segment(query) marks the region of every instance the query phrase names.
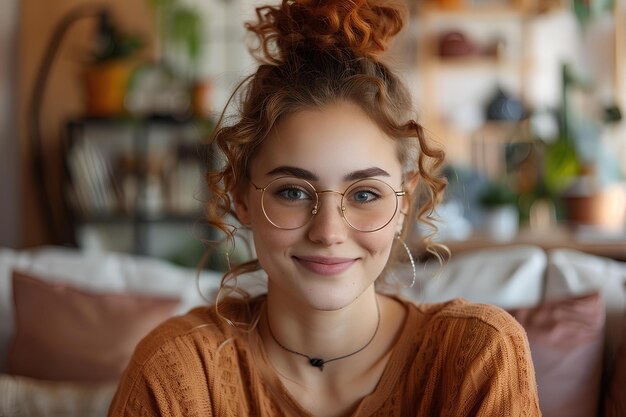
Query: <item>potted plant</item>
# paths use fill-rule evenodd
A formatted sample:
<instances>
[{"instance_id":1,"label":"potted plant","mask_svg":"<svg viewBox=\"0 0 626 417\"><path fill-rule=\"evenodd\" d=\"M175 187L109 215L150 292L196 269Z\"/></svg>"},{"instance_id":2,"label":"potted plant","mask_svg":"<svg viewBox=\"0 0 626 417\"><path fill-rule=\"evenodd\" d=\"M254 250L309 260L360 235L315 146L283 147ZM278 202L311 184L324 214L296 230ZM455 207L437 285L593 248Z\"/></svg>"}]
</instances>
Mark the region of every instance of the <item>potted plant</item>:
<instances>
[{"instance_id":1,"label":"potted plant","mask_svg":"<svg viewBox=\"0 0 626 417\"><path fill-rule=\"evenodd\" d=\"M86 96L86 112L88 116L107 117L116 116L124 112L124 100L129 79L134 67L132 58L143 45L142 41L138 36L121 33L109 20L108 15L103 15L100 22L99 37L96 50L92 54L83 72L83 78Z\"/></svg>"},{"instance_id":2,"label":"potted plant","mask_svg":"<svg viewBox=\"0 0 626 417\"><path fill-rule=\"evenodd\" d=\"M203 33L206 23L197 9L178 0L150 0L152 5L155 9L159 34L160 53L162 60L161 64L165 65L174 75L185 83L189 91L190 104L196 113L203 115L208 112L203 109L211 92L211 83L201 80L200 73L200 64L202 55Z\"/></svg>"},{"instance_id":3,"label":"potted plant","mask_svg":"<svg viewBox=\"0 0 626 417\"><path fill-rule=\"evenodd\" d=\"M178 76L187 80L191 83L198 77L198 67L202 53L203 33L203 27L204 23L202 17L196 9L177 0L149 0L156 11L157 27L159 34L159 52L164 64L170 67Z\"/></svg>"},{"instance_id":4,"label":"potted plant","mask_svg":"<svg viewBox=\"0 0 626 417\"><path fill-rule=\"evenodd\" d=\"M576 109L570 105L570 90L587 93L589 100L596 87L588 76L583 77L579 74L575 74L569 65L562 65L562 92L563 96L560 132L558 140L547 146L544 167L546 184L552 195L558 196L563 206L565 219L574 225L587 225L601 228L619 230L623 228L625 215L623 199L624 189L624 179L615 156L606 148L601 136L605 130L622 120L621 109L614 103L596 107L594 112L587 111L583 108Z\"/></svg>"}]
</instances>

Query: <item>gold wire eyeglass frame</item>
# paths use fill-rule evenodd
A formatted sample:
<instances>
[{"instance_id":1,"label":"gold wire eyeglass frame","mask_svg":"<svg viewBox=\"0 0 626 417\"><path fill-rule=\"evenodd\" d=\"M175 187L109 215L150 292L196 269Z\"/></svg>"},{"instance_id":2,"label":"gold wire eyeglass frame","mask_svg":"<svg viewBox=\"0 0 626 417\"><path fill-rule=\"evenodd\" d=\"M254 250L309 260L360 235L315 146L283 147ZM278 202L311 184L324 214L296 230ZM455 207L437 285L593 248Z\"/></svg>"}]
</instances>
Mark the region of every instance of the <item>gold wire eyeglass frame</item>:
<instances>
[{"instance_id":1,"label":"gold wire eyeglass frame","mask_svg":"<svg viewBox=\"0 0 626 417\"><path fill-rule=\"evenodd\" d=\"M405 190L400 191L394 190L392 186L384 181L373 178L367 178L358 180L352 183L342 192L331 190L323 190L319 191L308 181L301 178L289 176L282 176L272 180L264 187L258 187L250 178L249 181L257 191L261 192L261 204L263 213L267 220L275 227L282 230L294 230L303 227L310 222L313 217L319 212L320 195L329 193L341 195L340 207L342 219L352 228L360 232L369 233L380 230L387 226L393 219L398 210L398 198L407 195ZM344 196L354 185L367 180L373 180L384 184L392 190L396 198L395 208L393 213L388 220L383 225L372 230L363 230L358 228L351 224L345 214L346 210L344 203ZM264 198L265 192L271 185L277 181L286 179L291 179L305 183L315 192L315 203L308 221L301 225L296 227L292 227L288 228L277 225L269 216L265 208Z\"/></svg>"}]
</instances>

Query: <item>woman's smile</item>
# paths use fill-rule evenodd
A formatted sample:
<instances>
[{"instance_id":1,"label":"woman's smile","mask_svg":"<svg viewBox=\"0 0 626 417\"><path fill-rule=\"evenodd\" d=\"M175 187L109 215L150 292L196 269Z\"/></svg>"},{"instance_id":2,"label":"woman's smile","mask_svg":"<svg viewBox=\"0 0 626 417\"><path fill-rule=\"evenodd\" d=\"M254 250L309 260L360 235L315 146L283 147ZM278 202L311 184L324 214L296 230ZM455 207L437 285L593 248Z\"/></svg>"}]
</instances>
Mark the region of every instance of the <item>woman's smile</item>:
<instances>
[{"instance_id":1,"label":"woman's smile","mask_svg":"<svg viewBox=\"0 0 626 417\"><path fill-rule=\"evenodd\" d=\"M358 258L329 257L315 256L293 256L293 259L301 266L309 271L319 275L328 276L338 275L349 269L352 265L358 261Z\"/></svg>"}]
</instances>

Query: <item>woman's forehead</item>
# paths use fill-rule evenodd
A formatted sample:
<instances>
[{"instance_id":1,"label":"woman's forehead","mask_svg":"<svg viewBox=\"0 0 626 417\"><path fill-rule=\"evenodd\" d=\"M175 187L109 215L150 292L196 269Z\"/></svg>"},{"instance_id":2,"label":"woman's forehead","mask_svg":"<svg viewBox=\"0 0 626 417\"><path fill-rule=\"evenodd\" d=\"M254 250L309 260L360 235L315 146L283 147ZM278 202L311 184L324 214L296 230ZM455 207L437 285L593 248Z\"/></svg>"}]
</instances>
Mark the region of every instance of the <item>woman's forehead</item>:
<instances>
[{"instance_id":1,"label":"woman's forehead","mask_svg":"<svg viewBox=\"0 0 626 417\"><path fill-rule=\"evenodd\" d=\"M308 171L321 179L328 177L335 179L345 177L359 171L376 169L388 173L391 177L400 175L401 169L396 143L383 132L358 106L348 103L340 103L314 110L305 110L294 114L285 119L264 142L252 162L252 170L255 175L270 176L277 173L280 167L294 167Z\"/></svg>"}]
</instances>

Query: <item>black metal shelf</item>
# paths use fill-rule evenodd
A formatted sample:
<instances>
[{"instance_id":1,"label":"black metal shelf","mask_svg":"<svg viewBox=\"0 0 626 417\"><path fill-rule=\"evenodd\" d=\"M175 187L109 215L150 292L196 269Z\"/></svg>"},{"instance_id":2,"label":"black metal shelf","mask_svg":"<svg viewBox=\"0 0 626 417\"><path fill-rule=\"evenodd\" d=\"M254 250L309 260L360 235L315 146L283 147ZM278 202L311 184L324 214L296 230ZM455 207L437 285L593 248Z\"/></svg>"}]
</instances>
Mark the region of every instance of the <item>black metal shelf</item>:
<instances>
[{"instance_id":1,"label":"black metal shelf","mask_svg":"<svg viewBox=\"0 0 626 417\"><path fill-rule=\"evenodd\" d=\"M101 214L85 216L79 216L74 220L78 224L84 225L93 224L113 224L136 223L193 223L202 222L204 217L202 213L198 213L196 214L172 214L150 215L116 214Z\"/></svg>"},{"instance_id":2,"label":"black metal shelf","mask_svg":"<svg viewBox=\"0 0 626 417\"><path fill-rule=\"evenodd\" d=\"M162 153L171 147L171 155L176 162L174 168L178 168L181 161L196 161L201 170L209 169L213 164L213 153L206 141L214 125L213 121L209 120L169 115L155 115L148 117L121 117L109 118L83 117L69 120L66 125L66 137L65 148L68 159L71 149L84 141L90 142L96 147L100 146L117 148L117 143L95 140L101 136L91 136L90 129L123 129L122 139L114 134L111 139L119 141L120 149L118 156L123 154L132 158L132 168L124 175L129 175L137 185L134 196L124 200L127 196L117 177L118 172L114 172L107 180L114 184L103 192L99 187L96 191L89 187L90 181L83 181L80 197L76 191L77 181L72 176L66 158L66 169L68 184L73 186L75 207L72 212L75 240L78 244L78 230L87 227L127 226L132 229L133 243L133 253L149 256L150 237L149 228L160 225L187 226L194 229L198 225L206 229L208 236L213 232L203 219L201 203L198 201L198 211L186 212L171 211L171 207L165 207L156 214L151 214L146 208L150 158L154 156L155 149L151 145L154 135L167 138L172 143L156 151ZM90 174L92 169L89 158L82 158L83 177L89 177L94 183L98 184ZM162 204L169 204L170 200L162 200ZM106 194L103 200L98 199L102 194ZM159 177L163 181L167 181L168 177ZM109 175L114 170L109 166ZM124 142L124 138L128 138L128 142ZM161 187L167 187L162 182Z\"/></svg>"}]
</instances>

